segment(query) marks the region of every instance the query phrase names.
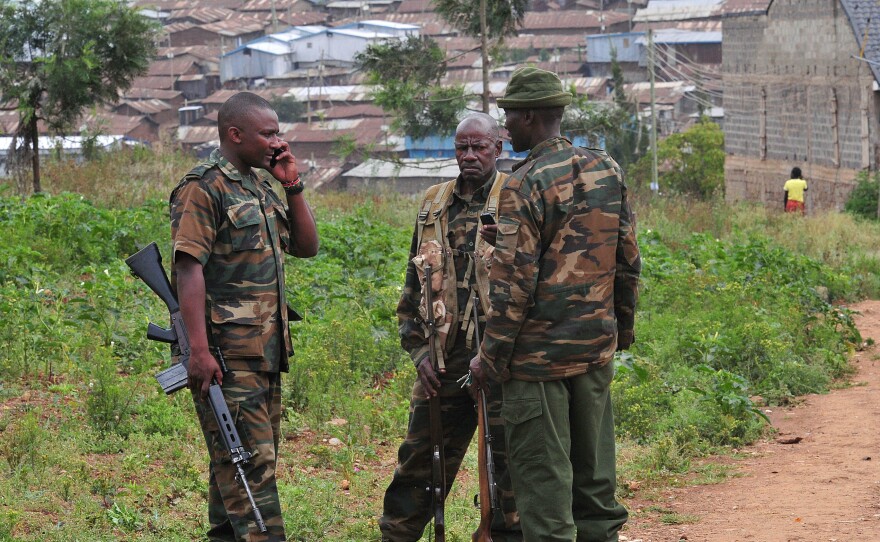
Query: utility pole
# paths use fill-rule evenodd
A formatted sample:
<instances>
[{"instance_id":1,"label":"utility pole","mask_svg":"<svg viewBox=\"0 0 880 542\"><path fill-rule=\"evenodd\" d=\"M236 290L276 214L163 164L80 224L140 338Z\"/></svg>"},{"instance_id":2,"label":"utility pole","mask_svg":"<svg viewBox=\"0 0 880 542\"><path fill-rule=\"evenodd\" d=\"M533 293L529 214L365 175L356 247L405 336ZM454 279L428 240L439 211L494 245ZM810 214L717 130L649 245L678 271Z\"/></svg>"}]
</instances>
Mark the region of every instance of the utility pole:
<instances>
[{"instance_id":1,"label":"utility pole","mask_svg":"<svg viewBox=\"0 0 880 542\"><path fill-rule=\"evenodd\" d=\"M648 33L648 51L650 84L650 99L651 121L651 140L652 162L652 175L651 190L657 193L659 192L658 175L657 122L655 99L655 53L653 41L653 32L649 28Z\"/></svg>"},{"instance_id":2,"label":"utility pole","mask_svg":"<svg viewBox=\"0 0 880 542\"><path fill-rule=\"evenodd\" d=\"M276 12L275 0L271 0L271 10L272 32L277 34L278 30L278 22Z\"/></svg>"},{"instance_id":3,"label":"utility pole","mask_svg":"<svg viewBox=\"0 0 880 542\"><path fill-rule=\"evenodd\" d=\"M481 47L482 77L482 108L484 113L489 114L489 73L487 43L487 0L480 0L480 25Z\"/></svg>"}]
</instances>

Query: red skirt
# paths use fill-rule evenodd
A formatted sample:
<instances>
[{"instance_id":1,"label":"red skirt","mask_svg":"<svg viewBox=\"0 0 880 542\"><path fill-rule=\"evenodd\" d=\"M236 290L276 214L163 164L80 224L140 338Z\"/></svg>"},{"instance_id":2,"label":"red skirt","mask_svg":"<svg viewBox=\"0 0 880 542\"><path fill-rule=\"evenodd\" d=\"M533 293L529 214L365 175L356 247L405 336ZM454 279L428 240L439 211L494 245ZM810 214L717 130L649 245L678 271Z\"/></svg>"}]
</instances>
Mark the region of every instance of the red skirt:
<instances>
[{"instance_id":1,"label":"red skirt","mask_svg":"<svg viewBox=\"0 0 880 542\"><path fill-rule=\"evenodd\" d=\"M804 215L805 209L804 202L797 201L793 200L788 200L785 207L785 212L799 212Z\"/></svg>"}]
</instances>

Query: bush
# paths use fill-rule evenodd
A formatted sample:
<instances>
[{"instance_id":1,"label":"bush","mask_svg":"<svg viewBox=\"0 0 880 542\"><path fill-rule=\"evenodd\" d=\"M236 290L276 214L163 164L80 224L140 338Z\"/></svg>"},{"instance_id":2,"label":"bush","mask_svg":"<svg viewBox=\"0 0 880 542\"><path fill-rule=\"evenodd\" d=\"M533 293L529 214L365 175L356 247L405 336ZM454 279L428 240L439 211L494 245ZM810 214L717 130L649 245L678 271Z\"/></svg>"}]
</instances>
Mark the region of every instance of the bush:
<instances>
[{"instance_id":1,"label":"bush","mask_svg":"<svg viewBox=\"0 0 880 542\"><path fill-rule=\"evenodd\" d=\"M872 175L866 171L861 171L856 178L856 185L848 197L844 207L845 211L854 215L873 220L877 220L878 206L878 197L880 197L880 182L877 174Z\"/></svg>"}]
</instances>

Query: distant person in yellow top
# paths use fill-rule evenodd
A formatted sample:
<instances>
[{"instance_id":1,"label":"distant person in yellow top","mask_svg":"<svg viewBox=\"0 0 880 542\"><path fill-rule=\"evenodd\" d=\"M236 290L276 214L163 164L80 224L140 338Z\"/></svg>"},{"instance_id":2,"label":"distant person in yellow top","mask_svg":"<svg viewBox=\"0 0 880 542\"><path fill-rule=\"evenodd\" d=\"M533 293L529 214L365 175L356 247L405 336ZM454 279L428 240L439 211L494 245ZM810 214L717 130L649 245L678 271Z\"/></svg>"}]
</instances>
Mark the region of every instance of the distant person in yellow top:
<instances>
[{"instance_id":1,"label":"distant person in yellow top","mask_svg":"<svg viewBox=\"0 0 880 542\"><path fill-rule=\"evenodd\" d=\"M805 193L807 190L807 182L803 179L801 169L795 166L791 172L791 178L787 180L784 186L784 195L785 193L784 206L785 212L796 212L805 213Z\"/></svg>"}]
</instances>

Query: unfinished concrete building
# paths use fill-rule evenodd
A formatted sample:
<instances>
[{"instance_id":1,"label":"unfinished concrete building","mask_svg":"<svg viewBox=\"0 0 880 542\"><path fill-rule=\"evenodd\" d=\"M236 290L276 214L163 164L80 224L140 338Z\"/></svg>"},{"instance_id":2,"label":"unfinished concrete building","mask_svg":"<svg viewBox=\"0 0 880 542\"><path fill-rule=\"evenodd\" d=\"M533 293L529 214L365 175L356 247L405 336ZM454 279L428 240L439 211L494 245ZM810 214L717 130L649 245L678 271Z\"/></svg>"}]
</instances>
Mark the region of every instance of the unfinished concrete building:
<instances>
[{"instance_id":1,"label":"unfinished concrete building","mask_svg":"<svg viewBox=\"0 0 880 542\"><path fill-rule=\"evenodd\" d=\"M860 170L876 170L880 159L879 87L880 73L880 3L854 0L728 0L723 25L723 68L726 160L725 167L726 196L729 201L754 200L782 207L783 185L792 167L799 166L809 183L807 209L842 209Z\"/></svg>"}]
</instances>

